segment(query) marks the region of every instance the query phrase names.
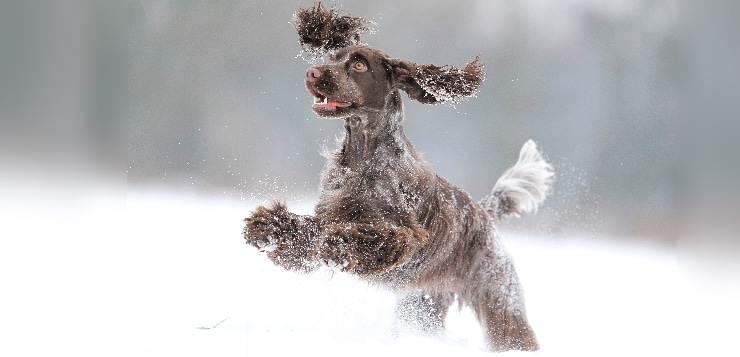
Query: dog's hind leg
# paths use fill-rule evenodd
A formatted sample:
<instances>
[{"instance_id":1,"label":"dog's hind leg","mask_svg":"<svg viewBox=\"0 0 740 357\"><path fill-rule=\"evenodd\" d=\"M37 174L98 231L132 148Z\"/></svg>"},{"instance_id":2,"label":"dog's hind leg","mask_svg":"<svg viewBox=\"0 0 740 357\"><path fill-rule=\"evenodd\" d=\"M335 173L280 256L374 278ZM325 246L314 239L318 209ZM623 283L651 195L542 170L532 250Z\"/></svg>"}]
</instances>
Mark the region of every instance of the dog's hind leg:
<instances>
[{"instance_id":1,"label":"dog's hind leg","mask_svg":"<svg viewBox=\"0 0 740 357\"><path fill-rule=\"evenodd\" d=\"M527 320L522 289L511 259L496 242L492 242L497 247L486 255L476 274L479 278L477 287L472 290L466 299L473 309L484 331L489 348L493 351L522 350L531 351L540 349L535 335Z\"/></svg>"},{"instance_id":2,"label":"dog's hind leg","mask_svg":"<svg viewBox=\"0 0 740 357\"><path fill-rule=\"evenodd\" d=\"M418 334L432 336L441 336L445 328L445 319L454 297L452 293L436 293L416 292L403 296L397 301L395 313L400 327L409 329Z\"/></svg>"}]
</instances>

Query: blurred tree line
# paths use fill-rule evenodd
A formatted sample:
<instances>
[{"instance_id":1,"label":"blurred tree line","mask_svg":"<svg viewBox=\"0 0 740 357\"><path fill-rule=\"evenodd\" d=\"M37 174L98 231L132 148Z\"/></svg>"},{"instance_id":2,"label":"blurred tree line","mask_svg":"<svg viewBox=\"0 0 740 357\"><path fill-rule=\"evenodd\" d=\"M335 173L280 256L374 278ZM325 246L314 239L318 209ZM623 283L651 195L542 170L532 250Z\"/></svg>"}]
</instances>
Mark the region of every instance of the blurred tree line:
<instances>
[{"instance_id":1,"label":"blurred tree line","mask_svg":"<svg viewBox=\"0 0 740 357\"><path fill-rule=\"evenodd\" d=\"M677 51L675 3L665 0L599 2L592 0L544 1L529 0L423 1L346 1L336 4L347 12L375 20L375 32L362 40L395 56L423 63L462 65L479 53L485 64L487 77L477 97L456 106L426 106L406 99L406 133L439 174L478 198L488 193L498 176L516 160L520 145L532 137L558 170L554 194L536 217L509 222L508 227L546 233L612 234L653 238L673 245L676 238L676 149L677 85L681 65ZM301 59L296 34L290 22L298 5L311 6L309 1L133 1L129 1L128 53L128 183L136 185L161 185L252 200L314 198L324 160L319 153L322 147L333 147L342 123L317 118L310 109L312 98L304 91L303 76L308 64Z\"/></svg>"}]
</instances>

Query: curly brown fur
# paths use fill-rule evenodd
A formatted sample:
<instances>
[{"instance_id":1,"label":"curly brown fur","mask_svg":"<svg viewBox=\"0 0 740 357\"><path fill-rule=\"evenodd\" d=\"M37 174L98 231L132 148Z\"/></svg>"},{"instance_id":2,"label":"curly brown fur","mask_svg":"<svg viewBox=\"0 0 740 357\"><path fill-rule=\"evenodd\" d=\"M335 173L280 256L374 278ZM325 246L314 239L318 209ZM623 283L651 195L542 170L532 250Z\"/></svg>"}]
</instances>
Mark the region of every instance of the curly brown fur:
<instances>
[{"instance_id":1,"label":"curly brown fur","mask_svg":"<svg viewBox=\"0 0 740 357\"><path fill-rule=\"evenodd\" d=\"M485 78L483 66L480 62L480 56L477 56L462 69L447 65L441 66L430 64L418 64L410 61L395 59L391 61L401 82L400 88L408 93L409 97L425 104L458 103L476 94Z\"/></svg>"},{"instance_id":2,"label":"curly brown fur","mask_svg":"<svg viewBox=\"0 0 740 357\"><path fill-rule=\"evenodd\" d=\"M343 120L344 136L337 150L329 156L321 181L321 195L313 216L299 216L291 213L281 204L257 208L245 222L244 237L247 243L267 251L268 257L276 264L293 271L309 272L322 265L360 276L365 280L391 289L401 296L397 310L400 320L430 334L437 334L444 326L444 316L455 298L475 311L491 350L535 350L539 347L533 331L527 321L522 290L512 261L501 244L495 225L503 217L533 210L546 198L552 172L531 141L524 145L518 162L500 178L491 194L478 203L465 192L437 175L418 153L404 133L402 125L404 118L401 91L423 103L455 102L475 94L484 76L477 57L461 70L449 66L419 65L406 60L394 59L382 51L368 46L349 46L336 49L329 63L309 68L305 78L307 91L314 97L313 110L322 117Z\"/></svg>"},{"instance_id":3,"label":"curly brown fur","mask_svg":"<svg viewBox=\"0 0 740 357\"><path fill-rule=\"evenodd\" d=\"M250 217L244 219L245 223L243 234L248 243L261 251L266 252L268 257L273 263L286 269L307 273L315 270L320 267L318 259L318 226L312 216L299 216L288 211L286 206L279 202L274 202L270 207L260 206L251 213Z\"/></svg>"},{"instance_id":4,"label":"curly brown fur","mask_svg":"<svg viewBox=\"0 0 740 357\"><path fill-rule=\"evenodd\" d=\"M480 63L480 58L478 55L461 70L451 66L422 65L417 68L415 77L419 84L424 90L432 95L437 103L458 103L467 98L475 95L484 79L483 67Z\"/></svg>"},{"instance_id":5,"label":"curly brown fur","mask_svg":"<svg viewBox=\"0 0 740 357\"><path fill-rule=\"evenodd\" d=\"M294 24L299 36L299 42L303 50L315 58L319 58L325 54L347 46L360 44L360 35L365 32L369 31L368 21L363 18L346 15L340 15L338 11L334 7L327 9L319 2L312 7L307 9L300 7L294 16Z\"/></svg>"},{"instance_id":6,"label":"curly brown fur","mask_svg":"<svg viewBox=\"0 0 740 357\"><path fill-rule=\"evenodd\" d=\"M327 225L322 229L322 242L320 257L323 261L331 262L329 266L339 265L343 271L356 274L360 276L372 276L388 271L408 260L412 254L417 250L419 245L425 242L428 236L427 232L417 225L416 229L403 226L399 227L387 222L381 221L374 224L354 222L335 223Z\"/></svg>"}]
</instances>

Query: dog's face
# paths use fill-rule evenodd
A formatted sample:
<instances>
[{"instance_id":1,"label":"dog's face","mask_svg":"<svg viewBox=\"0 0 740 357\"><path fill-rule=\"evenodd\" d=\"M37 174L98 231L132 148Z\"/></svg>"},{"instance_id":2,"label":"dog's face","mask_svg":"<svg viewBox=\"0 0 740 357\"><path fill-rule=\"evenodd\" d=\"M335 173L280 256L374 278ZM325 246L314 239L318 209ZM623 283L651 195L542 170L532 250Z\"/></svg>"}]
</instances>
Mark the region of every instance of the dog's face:
<instances>
[{"instance_id":1,"label":"dog's face","mask_svg":"<svg viewBox=\"0 0 740 357\"><path fill-rule=\"evenodd\" d=\"M394 90L393 83L393 72L388 55L381 51L367 46L353 46L344 48L332 54L330 63L312 67L307 70L305 82L307 90L315 98L312 108L319 116L333 118L342 118L358 114L381 111L385 108L387 96Z\"/></svg>"},{"instance_id":2,"label":"dog's face","mask_svg":"<svg viewBox=\"0 0 740 357\"><path fill-rule=\"evenodd\" d=\"M382 51L368 46L348 46L331 54L329 63L312 67L307 70L305 80L307 90L314 97L313 110L322 117L335 118L343 118L355 115L365 115L386 111L389 104L389 97L399 89L405 91L411 99L427 104L434 104L446 102L458 102L475 94L483 79L482 69L477 57L462 69L424 64L417 64L410 61L392 58Z\"/></svg>"},{"instance_id":3,"label":"dog's face","mask_svg":"<svg viewBox=\"0 0 740 357\"><path fill-rule=\"evenodd\" d=\"M475 94L484 78L482 67L477 57L460 70L450 66L421 65L405 60L393 59L383 52L368 46L360 45L360 34L369 30L370 22L360 17L343 15L335 8L327 9L319 2L310 8L300 7L294 17L294 24L299 36L299 42L304 52L317 59L327 53L331 56L330 63L309 68L306 74L306 87L314 98L313 110L322 117L343 118L355 115L361 116L388 111L391 97L398 89L406 91L410 98L426 104L456 103ZM401 101L394 101L399 108Z\"/></svg>"}]
</instances>

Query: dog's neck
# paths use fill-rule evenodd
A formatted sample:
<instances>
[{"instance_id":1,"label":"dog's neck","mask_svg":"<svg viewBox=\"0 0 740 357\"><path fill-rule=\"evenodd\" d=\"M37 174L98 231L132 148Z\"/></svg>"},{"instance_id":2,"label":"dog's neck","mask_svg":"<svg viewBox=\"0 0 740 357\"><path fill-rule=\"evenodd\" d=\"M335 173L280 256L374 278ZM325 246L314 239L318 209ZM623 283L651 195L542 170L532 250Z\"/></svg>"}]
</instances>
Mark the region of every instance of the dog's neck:
<instances>
[{"instance_id":1,"label":"dog's neck","mask_svg":"<svg viewBox=\"0 0 740 357\"><path fill-rule=\"evenodd\" d=\"M404 118L402 102L398 91L394 91L387 99L385 109L381 111L364 112L344 119L345 135L339 157L339 165L353 169L356 169L378 160L396 160L406 155L416 157L415 151L409 140L403 132L402 122Z\"/></svg>"}]
</instances>

